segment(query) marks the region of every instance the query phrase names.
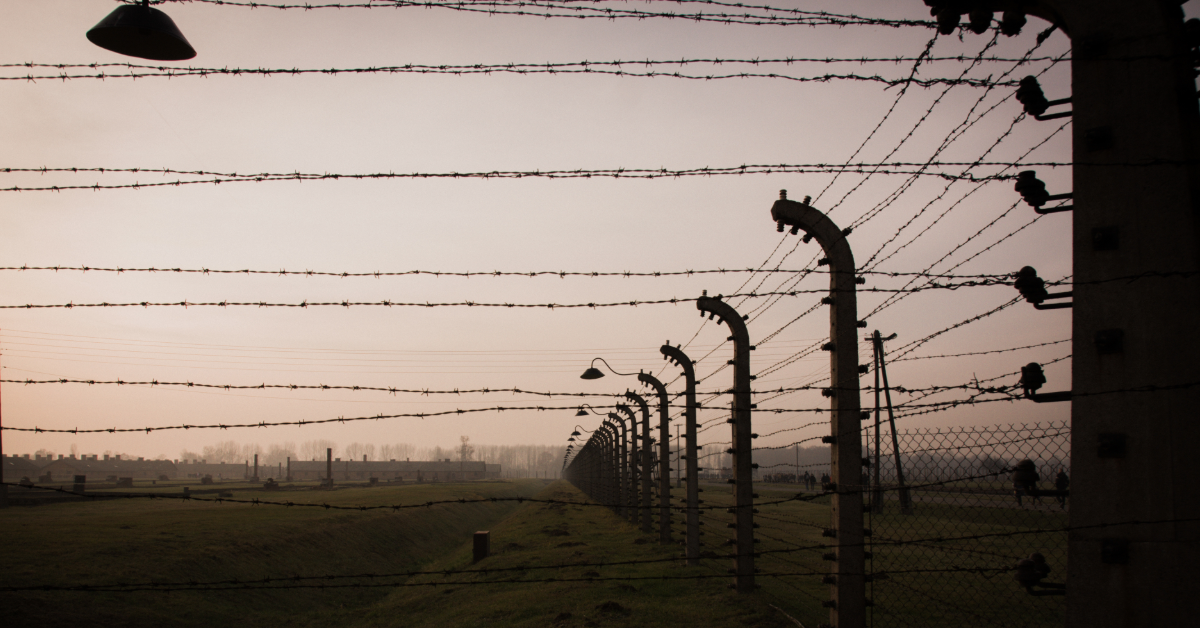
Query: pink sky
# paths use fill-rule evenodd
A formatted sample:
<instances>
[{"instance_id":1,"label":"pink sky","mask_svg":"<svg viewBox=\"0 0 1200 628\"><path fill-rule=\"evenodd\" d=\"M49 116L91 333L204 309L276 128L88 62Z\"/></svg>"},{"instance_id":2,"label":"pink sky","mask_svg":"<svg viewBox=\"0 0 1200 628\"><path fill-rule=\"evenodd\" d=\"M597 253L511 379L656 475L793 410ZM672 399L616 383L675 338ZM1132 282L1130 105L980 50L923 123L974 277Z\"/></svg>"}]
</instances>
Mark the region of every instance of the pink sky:
<instances>
[{"instance_id":1,"label":"pink sky","mask_svg":"<svg viewBox=\"0 0 1200 628\"><path fill-rule=\"evenodd\" d=\"M251 172L371 173L723 166L846 162L893 103L899 90L865 82L802 83L762 78L705 81L584 75L402 75L229 77L0 81L2 167L139 167ZM794 199L818 194L833 178L826 173L651 180L407 180L245 183L103 191L1 192L0 264L344 271L665 271L758 267L781 241L767 212L782 188ZM724 327L701 324L693 303L556 311L470 308L126 308L103 310L0 310L3 377L188 381L219 384L326 384L440 389L499 388L608 393L639 387L633 378L578 379L592 357L604 356L619 370L663 369L659 344L693 341L685 351L697 359L726 339ZM679 20L609 21L475 15L424 9L283 11L169 2L165 8L200 54L175 66L317 68L423 64L520 63L699 58L915 57L933 34L924 28L709 25ZM0 305L142 301L449 301L559 303L648 300L734 292L744 274L666 278L444 277L345 278L0 271ZM509 405L574 405L576 400L495 394L446 398L372 392L296 391L233 392L76 385L32 386L4 383L4 426L79 429L331 418ZM4 433L5 453L118 451L173 457L219 440L274 442L319 439L449 446L465 433L477 444L562 443L577 421L571 411L492 413L317 427L99 435ZM991 182L937 219L978 184L924 177L849 237L860 264L916 216L880 257L937 223L876 270L918 272L1001 215L1018 199L1011 182ZM135 62L91 45L83 33L117 5L109 0L41 0L8 4L0 32L0 63ZM1023 303L930 341L909 357L1001 349L1069 339L1070 310L1040 312ZM898 334L894 348L997 306L1017 295L1010 286L920 292L870 318L868 329ZM1048 216L954 271L961 274L1006 274L1029 264L1050 280L1070 274L1070 213ZM1068 343L993 355L899 362L888 371L894 386L918 387L988 378L1070 354ZM820 299L804 294L772 305L750 324L755 374L828 335L828 318L823 307L765 343L760 341ZM890 161L924 162L986 92L981 87L953 87ZM893 175L858 176L844 174L813 204L844 226L867 214L906 181ZM1069 404L996 403L906 419L914 427L1068 420ZM944 89L912 87L855 161L879 162L906 136ZM1011 126L1021 107L1011 98L972 125L938 159L973 162ZM155 182L161 174L0 174L0 187ZM902 2L781 2L776 5L914 20L929 15L920 1ZM1025 119L984 159L1012 162L1063 124ZM803 63L751 70L810 76L834 72L906 76L911 62L866 64ZM1036 216L1024 203L933 269L945 270L996 242ZM819 352L757 380L756 389L799 386L827 374L828 355ZM989 55L1020 58L1047 25L1033 17L1021 36L1000 39ZM991 36L939 37L933 56L975 55ZM1024 160L1070 162L1070 125ZM1069 96L1069 64L1061 61L1040 79L1050 99ZM760 404L760 408L828 407L816 391L794 393ZM756 414L761 433L810 422L813 414ZM1052 193L1070 190L1070 167L1037 168ZM957 77L966 64L942 60L924 65L918 77ZM1069 360L1047 367L1048 391L1069 387ZM1069 51L1067 37L1055 32L1034 55L1059 56ZM801 245L782 268L801 269L817 255L816 244ZM997 78L1015 64L985 60L969 76ZM825 433L819 426L780 435L758 445L777 445ZM731 357L726 345L696 367L704 377ZM1013 92L1002 86L988 93L971 120ZM728 369L699 385L703 391L729 387ZM866 287L900 287L904 280L870 275ZM868 312L887 295L863 293L859 312ZM1015 79L1047 68L1043 60L1011 72ZM768 261L771 267L799 241L791 236ZM812 275L796 288L822 289L827 278ZM735 70L728 65L679 69L703 74ZM700 421L717 417L723 400L701 411ZM726 440L725 429L715 429L700 442ZM757 290L772 290L787 278L776 275ZM664 4L630 2L620 7L656 9ZM3 68L2 76L24 76L30 69Z\"/></svg>"}]
</instances>

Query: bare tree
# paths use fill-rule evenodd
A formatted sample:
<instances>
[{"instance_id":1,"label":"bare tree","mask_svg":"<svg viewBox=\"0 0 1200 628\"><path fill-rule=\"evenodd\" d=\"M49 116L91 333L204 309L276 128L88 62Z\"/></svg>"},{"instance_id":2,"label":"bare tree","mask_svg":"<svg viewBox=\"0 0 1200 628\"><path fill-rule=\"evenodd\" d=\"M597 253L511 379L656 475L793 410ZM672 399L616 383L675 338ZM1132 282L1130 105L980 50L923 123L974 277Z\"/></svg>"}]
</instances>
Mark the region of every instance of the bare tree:
<instances>
[{"instance_id":1,"label":"bare tree","mask_svg":"<svg viewBox=\"0 0 1200 628\"><path fill-rule=\"evenodd\" d=\"M263 448L257 443L248 443L243 445L242 446L238 458L239 459L233 462L241 461L252 462L255 456L259 454L260 460L264 452Z\"/></svg>"},{"instance_id":2,"label":"bare tree","mask_svg":"<svg viewBox=\"0 0 1200 628\"><path fill-rule=\"evenodd\" d=\"M388 456L388 460L392 457L398 459L409 459L416 457L417 447L408 443L397 443L392 446L393 448L392 456Z\"/></svg>"},{"instance_id":3,"label":"bare tree","mask_svg":"<svg viewBox=\"0 0 1200 628\"><path fill-rule=\"evenodd\" d=\"M286 442L281 445L273 443L268 447L263 462L268 465L277 465L285 462L289 458L294 460L298 460L297 449L295 443L291 442Z\"/></svg>"},{"instance_id":4,"label":"bare tree","mask_svg":"<svg viewBox=\"0 0 1200 628\"><path fill-rule=\"evenodd\" d=\"M313 440L304 442L301 446L300 452L302 457L307 460L323 460L326 455L326 449L333 449L335 457L338 451L337 444L332 441L322 439L320 440Z\"/></svg>"},{"instance_id":5,"label":"bare tree","mask_svg":"<svg viewBox=\"0 0 1200 628\"><path fill-rule=\"evenodd\" d=\"M473 460L473 455L475 451L475 447L470 444L470 438L464 435L460 436L459 459L464 462Z\"/></svg>"},{"instance_id":6,"label":"bare tree","mask_svg":"<svg viewBox=\"0 0 1200 628\"><path fill-rule=\"evenodd\" d=\"M537 456L538 464L538 470L545 476L549 476L550 466L555 459L555 455L549 451L542 450Z\"/></svg>"},{"instance_id":7,"label":"bare tree","mask_svg":"<svg viewBox=\"0 0 1200 628\"><path fill-rule=\"evenodd\" d=\"M207 445L203 447L201 458L211 463L235 463L243 461L242 454L242 447L235 441L224 441L211 445Z\"/></svg>"}]
</instances>

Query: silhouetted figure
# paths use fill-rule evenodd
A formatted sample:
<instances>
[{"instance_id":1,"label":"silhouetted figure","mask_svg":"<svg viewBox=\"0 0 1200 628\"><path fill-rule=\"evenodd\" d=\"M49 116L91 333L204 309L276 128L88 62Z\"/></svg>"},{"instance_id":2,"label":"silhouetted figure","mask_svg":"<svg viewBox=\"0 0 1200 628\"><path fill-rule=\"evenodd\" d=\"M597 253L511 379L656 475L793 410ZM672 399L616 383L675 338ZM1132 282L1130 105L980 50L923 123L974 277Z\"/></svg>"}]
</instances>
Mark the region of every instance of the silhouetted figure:
<instances>
[{"instance_id":1,"label":"silhouetted figure","mask_svg":"<svg viewBox=\"0 0 1200 628\"><path fill-rule=\"evenodd\" d=\"M1037 502L1039 498L1036 493L1037 489L1037 482L1041 480L1035 465L1030 459L1024 459L1017 464L1012 474L1012 481L1017 502L1019 506L1023 505L1022 499L1023 495L1029 495L1032 502Z\"/></svg>"},{"instance_id":2,"label":"silhouetted figure","mask_svg":"<svg viewBox=\"0 0 1200 628\"><path fill-rule=\"evenodd\" d=\"M1065 473L1065 469L1060 467L1055 479L1055 489L1061 492L1056 496L1061 509L1065 510L1065 507L1067 496L1064 492L1068 490L1070 483L1069 476Z\"/></svg>"},{"instance_id":3,"label":"silhouetted figure","mask_svg":"<svg viewBox=\"0 0 1200 628\"><path fill-rule=\"evenodd\" d=\"M1014 578L1030 595L1065 595L1065 584L1043 582L1043 580L1052 570L1041 553L1034 552L1027 558L1022 560L1016 565ZM1034 590L1034 586L1053 590Z\"/></svg>"}]
</instances>

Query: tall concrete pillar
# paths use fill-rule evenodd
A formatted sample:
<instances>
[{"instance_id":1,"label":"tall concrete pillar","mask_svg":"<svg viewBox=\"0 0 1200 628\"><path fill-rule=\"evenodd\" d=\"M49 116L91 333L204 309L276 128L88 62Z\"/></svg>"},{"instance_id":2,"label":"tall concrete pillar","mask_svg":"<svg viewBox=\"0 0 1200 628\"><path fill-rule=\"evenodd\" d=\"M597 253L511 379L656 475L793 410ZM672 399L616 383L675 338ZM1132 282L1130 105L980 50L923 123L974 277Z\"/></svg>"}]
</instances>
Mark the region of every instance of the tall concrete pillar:
<instances>
[{"instance_id":1,"label":"tall concrete pillar","mask_svg":"<svg viewBox=\"0 0 1200 628\"><path fill-rule=\"evenodd\" d=\"M753 470L756 466L752 461L751 382L749 353L752 348L743 316L720 299L703 296L696 303L702 316L707 314L728 326L734 350L734 358L728 362L733 366L733 379L731 413L733 470L735 526L736 530L734 563L735 587L739 593L750 593L755 588L753 515L754 511Z\"/></svg>"},{"instance_id":2,"label":"tall concrete pillar","mask_svg":"<svg viewBox=\"0 0 1200 628\"><path fill-rule=\"evenodd\" d=\"M650 374L639 372L638 377L640 382L653 388L658 396L659 406L659 450L658 455L660 543L665 544L671 544L670 511L670 496L669 413L669 402L666 389L662 382Z\"/></svg>"},{"instance_id":3,"label":"tall concrete pillar","mask_svg":"<svg viewBox=\"0 0 1200 628\"><path fill-rule=\"evenodd\" d=\"M650 434L649 409L646 400L638 394L627 390L624 396L638 405L642 416L641 474L641 501L642 531L647 534L652 532L652 453Z\"/></svg>"},{"instance_id":4,"label":"tall concrete pillar","mask_svg":"<svg viewBox=\"0 0 1200 628\"><path fill-rule=\"evenodd\" d=\"M1200 437L1196 408L1200 406L1200 338L1196 325L1200 294L1200 128L1194 69L1200 35L1200 22L1185 28L1179 1L1077 0L1031 0L1024 2L985 2L987 8L1018 10L1051 22L1071 38L1071 94L1049 94L1050 98L1070 97L1073 117L1073 211L1046 218L1073 221L1072 422L1072 468L1067 577L1067 624L1072 628L1177 626L1192 624L1200 613L1195 567L1200 561L1200 501L1196 496L1200 473L1193 450ZM959 9L933 7L950 21ZM925 2L950 7L950 2Z\"/></svg>"},{"instance_id":5,"label":"tall concrete pillar","mask_svg":"<svg viewBox=\"0 0 1200 628\"><path fill-rule=\"evenodd\" d=\"M326 483L331 487L333 486L332 465L332 449L327 447L327 464Z\"/></svg>"},{"instance_id":6,"label":"tall concrete pillar","mask_svg":"<svg viewBox=\"0 0 1200 628\"><path fill-rule=\"evenodd\" d=\"M694 363L678 346L674 347L668 342L659 348L664 357L681 368L685 379L685 447L681 455L686 465L686 545L685 556L689 566L699 565L700 544L699 517L699 474L697 443L697 419Z\"/></svg>"},{"instance_id":7,"label":"tall concrete pillar","mask_svg":"<svg viewBox=\"0 0 1200 628\"><path fill-rule=\"evenodd\" d=\"M822 440L831 445L831 472L833 485L824 489L833 491L831 513L837 545L835 568L837 573L832 574L830 609L831 624L838 628L860 628L866 625L865 596L865 558L864 547L861 414L858 357L858 328L866 325L857 321L855 263L846 235L850 232L841 230L823 213L804 203L787 200L785 191L781 191L780 198L772 205L771 216L781 231L789 227L794 235L802 230L821 245L826 257L819 263L829 268L830 294L826 301L830 308L830 342L822 347L831 353L829 388L823 392L831 399L831 434Z\"/></svg>"},{"instance_id":8,"label":"tall concrete pillar","mask_svg":"<svg viewBox=\"0 0 1200 628\"><path fill-rule=\"evenodd\" d=\"M640 505L638 492L639 480L639 463L640 459L638 437L638 424L637 417L633 410L625 404L619 402L615 407L619 412L623 412L630 421L630 442L629 455L627 464L630 471L627 481L628 495L626 503L630 511L630 520L636 527L642 515Z\"/></svg>"}]
</instances>

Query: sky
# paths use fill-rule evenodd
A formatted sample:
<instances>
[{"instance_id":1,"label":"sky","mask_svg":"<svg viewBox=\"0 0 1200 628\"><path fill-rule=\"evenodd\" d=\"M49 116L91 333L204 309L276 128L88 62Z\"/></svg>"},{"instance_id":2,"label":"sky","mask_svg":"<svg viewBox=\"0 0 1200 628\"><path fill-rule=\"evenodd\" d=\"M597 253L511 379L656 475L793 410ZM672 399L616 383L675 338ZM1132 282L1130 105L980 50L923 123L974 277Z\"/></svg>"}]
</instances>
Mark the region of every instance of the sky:
<instances>
[{"instance_id":1,"label":"sky","mask_svg":"<svg viewBox=\"0 0 1200 628\"><path fill-rule=\"evenodd\" d=\"M0 168L162 168L229 173L416 173L732 167L748 164L926 163L949 135L938 161L1070 162L1070 120L1023 120L1011 86L942 85L901 87L854 80L802 82L776 78L701 80L584 74L413 74L114 77L129 70L107 66L107 78L0 80ZM777 232L768 211L781 190L828 213L839 226L856 225L849 239L861 271L1001 275L1031 264L1049 281L1070 275L1070 213L1037 217L1004 179L980 183L926 176L816 172L661 178L479 179L451 178L243 182L100 190L0 191L0 265L348 272L657 272L755 268L814 269L818 246ZM689 302L594 308L220 307L0 309L0 400L4 427L85 429L330 419L507 406L563 408L266 428L78 434L3 432L4 453L111 451L172 458L224 439L263 443L314 440L451 446L464 434L482 444L565 444L581 400L600 408L612 399L496 393L447 395L325 390L199 390L185 387L15 383L10 380L57 379L361 386L438 390L501 388L601 395L641 389L634 377L578 378L595 356L622 373L648 369L681 393L683 383L657 350L667 340L698 360L701 393L730 387L728 330L701 320ZM917 57L935 32L922 27L709 24L676 19L582 20L406 8L284 10L172 2L162 5L198 52L196 59L146 65L217 68L358 68L383 66L721 59ZM580 303L646 301L754 291L809 290L796 296L729 300L749 321L756 391L820 384L830 357L820 350L774 369L828 336L827 309L818 305L827 275L725 273L651 277L444 276L345 277L1 270L0 305L162 301ZM887 350L911 358L1043 346L991 354L898 361L887 369L892 386L958 385L1012 373L1028 362L1047 362L1048 391L1069 388L1070 310L1040 311L1023 302L909 348L907 344L1005 304L1018 295L1008 284L915 292L869 317L866 330L898 334ZM0 64L144 63L95 47L83 34L117 5L112 0L7 0L0 30ZM902 430L1068 420L1070 405L999 402L903 417ZM1025 64L984 59L968 71L972 79L1010 80L1037 73L1048 99L1069 96L1068 38L1054 31ZM653 65L661 72L908 76L913 62ZM828 401L816 390L757 396L759 408L810 411L754 414L755 431L764 434L828 418ZM133 173L0 173L0 188L146 183L213 177ZM917 78L958 78L993 35L939 36L921 67ZM792 2L771 5L917 21L929 16L922 2ZM1020 59L1049 24L1031 17L1021 36L999 38L986 56ZM758 446L784 445L829 433L827 423L760 438ZM1070 191L1070 166L1035 168L1051 193ZM910 278L868 273L863 288L901 288ZM0 77L57 76L59 69L8 66ZM717 421L729 402L727 396L706 403L699 421ZM860 293L860 319L891 293ZM685 11L687 5L629 2L612 7ZM978 166L975 175L1013 174L1024 167ZM701 434L701 444L729 439L722 425ZM956 390L917 403L966 398ZM929 169L959 174L963 165Z\"/></svg>"}]
</instances>

